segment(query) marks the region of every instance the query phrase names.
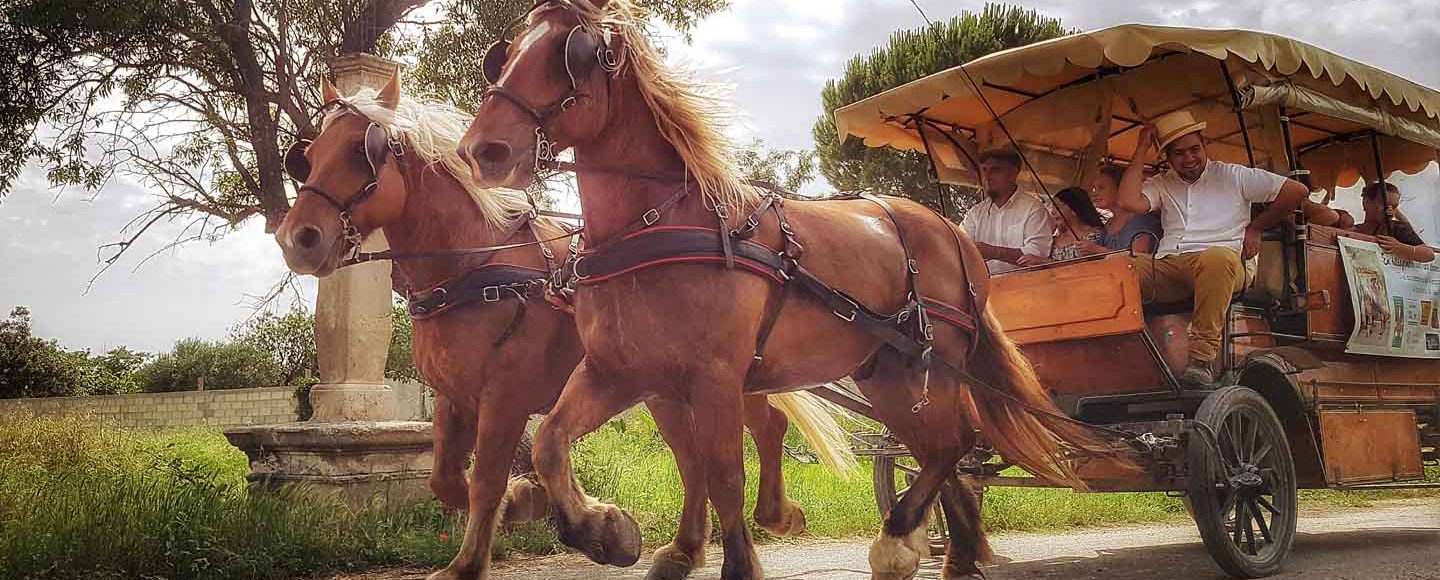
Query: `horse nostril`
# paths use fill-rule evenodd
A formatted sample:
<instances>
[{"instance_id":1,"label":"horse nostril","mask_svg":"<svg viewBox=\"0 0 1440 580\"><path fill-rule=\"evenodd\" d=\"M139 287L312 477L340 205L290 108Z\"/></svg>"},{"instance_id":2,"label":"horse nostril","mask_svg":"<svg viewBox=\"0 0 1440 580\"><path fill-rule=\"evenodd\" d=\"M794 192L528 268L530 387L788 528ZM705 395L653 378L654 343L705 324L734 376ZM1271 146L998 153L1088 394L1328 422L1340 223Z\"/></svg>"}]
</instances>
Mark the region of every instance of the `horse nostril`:
<instances>
[{"instance_id":1,"label":"horse nostril","mask_svg":"<svg viewBox=\"0 0 1440 580\"><path fill-rule=\"evenodd\" d=\"M306 226L299 229L294 236L293 239L297 246L304 249L311 249L318 245L321 239L321 233L319 229L312 226Z\"/></svg>"},{"instance_id":2,"label":"horse nostril","mask_svg":"<svg viewBox=\"0 0 1440 580\"><path fill-rule=\"evenodd\" d=\"M497 164L507 161L511 154L512 149L509 145L503 142L491 142L481 145L478 149L478 158L488 163Z\"/></svg>"}]
</instances>

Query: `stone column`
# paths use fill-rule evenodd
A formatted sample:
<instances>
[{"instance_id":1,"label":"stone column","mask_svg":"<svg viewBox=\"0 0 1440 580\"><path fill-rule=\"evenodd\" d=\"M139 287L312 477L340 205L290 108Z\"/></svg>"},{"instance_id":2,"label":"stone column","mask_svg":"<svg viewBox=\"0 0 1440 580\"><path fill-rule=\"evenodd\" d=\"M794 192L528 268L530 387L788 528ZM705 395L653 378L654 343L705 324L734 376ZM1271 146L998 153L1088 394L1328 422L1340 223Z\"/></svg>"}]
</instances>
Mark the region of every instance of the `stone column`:
<instances>
[{"instance_id":1,"label":"stone column","mask_svg":"<svg viewBox=\"0 0 1440 580\"><path fill-rule=\"evenodd\" d=\"M311 420L317 422L354 421L377 421L395 418L395 395L383 380L392 328L391 291L391 264L382 260L343 268L319 281L315 315L315 333L320 383L311 388L309 397L314 413ZM364 251L380 251L388 248L382 232L376 230L361 244Z\"/></svg>"},{"instance_id":2,"label":"stone column","mask_svg":"<svg viewBox=\"0 0 1440 580\"><path fill-rule=\"evenodd\" d=\"M429 422L396 421L396 397L383 378L391 335L391 265L387 262L371 262L342 269L319 281L316 309L316 347L321 383L311 388L309 397L314 416L307 422L245 427L225 431L231 443L246 452L251 464L250 480L267 485L303 483L315 488L332 490L359 507L377 501L406 501L429 496L427 483L432 463L432 428ZM337 58L330 63L337 89L346 96L365 86L379 91L400 65L371 55L359 54ZM361 245L366 252L388 248L383 232L375 231Z\"/></svg>"}]
</instances>

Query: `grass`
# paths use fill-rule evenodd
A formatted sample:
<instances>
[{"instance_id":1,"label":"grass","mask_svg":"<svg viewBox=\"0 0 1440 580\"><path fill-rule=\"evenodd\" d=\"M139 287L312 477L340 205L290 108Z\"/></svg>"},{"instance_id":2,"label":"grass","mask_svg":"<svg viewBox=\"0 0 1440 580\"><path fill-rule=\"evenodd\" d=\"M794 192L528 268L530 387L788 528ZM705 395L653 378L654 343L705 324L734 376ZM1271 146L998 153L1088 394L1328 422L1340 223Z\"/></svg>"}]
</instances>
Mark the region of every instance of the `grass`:
<instances>
[{"instance_id":1,"label":"grass","mask_svg":"<svg viewBox=\"0 0 1440 580\"><path fill-rule=\"evenodd\" d=\"M100 425L85 417L0 417L0 558L0 578L266 579L392 564L443 565L454 555L462 536L461 522L432 501L394 508L351 509L326 496L298 487L260 494L246 489L247 460L215 430L199 428L159 432L128 432ZM578 476L591 494L624 507L638 520L648 548L660 547L674 535L683 493L673 460L648 415L632 413L605 426L576 445L575 463ZM1182 501L1157 493L1078 493L1053 489L993 488L985 494L984 519L988 531L1026 531L1178 520L1186 518ZM811 538L866 537L880 529L868 461L854 474L842 478L820 466L788 460L784 463L787 493L805 508ZM552 553L561 550L552 529L543 522L516 527L496 540L496 556ZM1302 491L1301 504L1365 506L1384 499L1436 495L1425 491L1346 492ZM752 508L757 480L755 451L747 438L747 509ZM1440 470L1431 467L1429 479L1440 482ZM772 539L757 527L756 535L761 542ZM793 433L789 445L802 441Z\"/></svg>"}]
</instances>

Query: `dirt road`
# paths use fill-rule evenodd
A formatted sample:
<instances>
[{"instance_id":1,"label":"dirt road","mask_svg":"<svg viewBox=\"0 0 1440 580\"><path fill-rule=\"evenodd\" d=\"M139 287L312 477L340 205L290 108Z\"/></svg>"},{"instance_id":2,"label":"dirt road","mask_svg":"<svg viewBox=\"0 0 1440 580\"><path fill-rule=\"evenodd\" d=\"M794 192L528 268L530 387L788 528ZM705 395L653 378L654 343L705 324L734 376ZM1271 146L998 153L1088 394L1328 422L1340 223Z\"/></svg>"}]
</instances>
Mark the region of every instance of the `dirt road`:
<instances>
[{"instance_id":1,"label":"dirt road","mask_svg":"<svg viewBox=\"0 0 1440 580\"><path fill-rule=\"evenodd\" d=\"M1050 579L1081 580L1217 580L1227 578L1209 559L1193 526L1177 524L1041 534L1020 533L993 536L992 543L998 561L984 570L991 580ZM1380 580L1440 580L1440 499L1384 502L1375 506L1302 515L1295 549L1288 566L1277 578ZM759 547L768 580L866 580L868 541L777 543ZM596 566L573 554L501 564L493 578L500 580L642 580L648 567L648 557L629 569ZM363 580L424 580L424 571L408 570L363 576ZM717 578L720 554L714 551L706 568L691 577L700 579ZM939 579L939 560L924 564L918 579Z\"/></svg>"}]
</instances>

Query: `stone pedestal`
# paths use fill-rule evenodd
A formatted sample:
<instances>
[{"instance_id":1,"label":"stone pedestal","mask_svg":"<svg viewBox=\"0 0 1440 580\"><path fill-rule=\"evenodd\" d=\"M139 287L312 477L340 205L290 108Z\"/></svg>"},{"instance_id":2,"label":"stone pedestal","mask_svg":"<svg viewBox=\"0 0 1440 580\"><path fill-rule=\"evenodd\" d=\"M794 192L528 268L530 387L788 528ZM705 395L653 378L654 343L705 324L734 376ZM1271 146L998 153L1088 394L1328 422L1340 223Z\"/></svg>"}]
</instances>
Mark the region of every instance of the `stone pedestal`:
<instances>
[{"instance_id":1,"label":"stone pedestal","mask_svg":"<svg viewBox=\"0 0 1440 580\"><path fill-rule=\"evenodd\" d=\"M348 421L331 423L302 422L228 429L225 434L232 444L246 452L251 468L250 481L265 486L299 484L337 495L356 507L377 503L401 505L429 497L428 479L433 461L431 423L408 421Z\"/></svg>"},{"instance_id":2,"label":"stone pedestal","mask_svg":"<svg viewBox=\"0 0 1440 580\"><path fill-rule=\"evenodd\" d=\"M230 442L245 452L251 464L250 480L267 485L298 483L335 492L353 505L362 506L377 502L405 502L430 496L427 481L432 467L432 428L429 422L396 421L396 397L385 383L384 374L392 326L390 263L379 261L344 268L319 281L316 309L316 343L320 380L309 392L313 416L308 422L246 427L225 431ZM348 95L361 87L382 88L399 64L363 54L340 57L330 63L338 90ZM382 231L375 231L361 245L365 251L380 251L388 247Z\"/></svg>"}]
</instances>

